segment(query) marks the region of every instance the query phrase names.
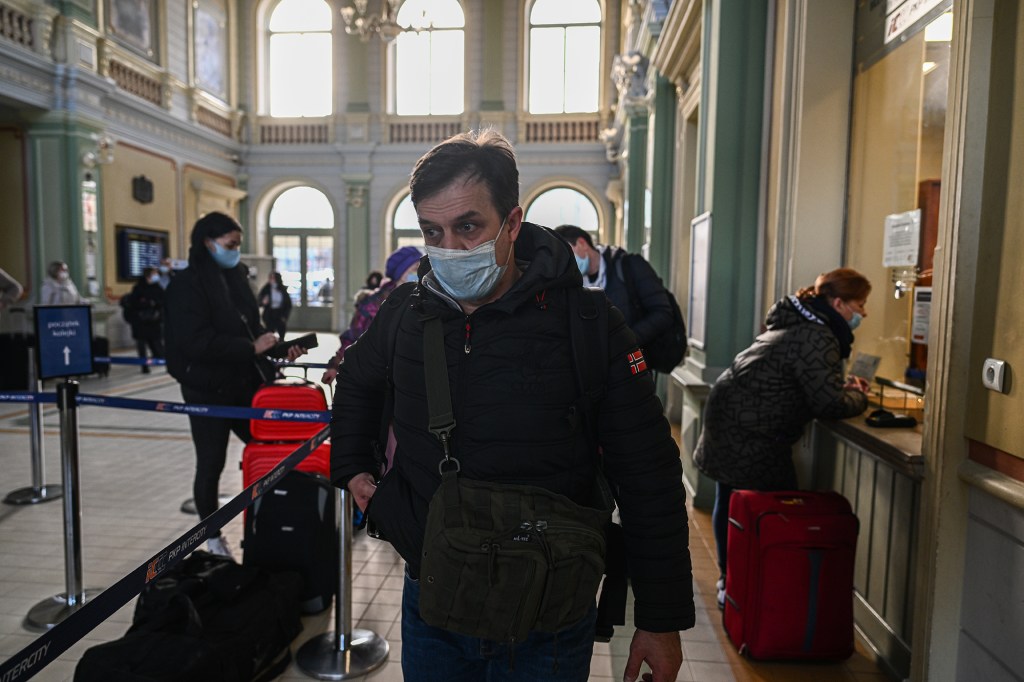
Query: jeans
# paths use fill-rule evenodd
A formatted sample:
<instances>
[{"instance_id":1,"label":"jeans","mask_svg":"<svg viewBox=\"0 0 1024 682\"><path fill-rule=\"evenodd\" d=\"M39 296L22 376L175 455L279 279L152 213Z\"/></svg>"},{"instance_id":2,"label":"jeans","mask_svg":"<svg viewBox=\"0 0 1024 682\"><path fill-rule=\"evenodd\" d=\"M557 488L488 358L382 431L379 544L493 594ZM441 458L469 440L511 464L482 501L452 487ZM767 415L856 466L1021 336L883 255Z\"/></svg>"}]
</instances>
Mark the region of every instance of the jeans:
<instances>
[{"instance_id":1,"label":"jeans","mask_svg":"<svg viewBox=\"0 0 1024 682\"><path fill-rule=\"evenodd\" d=\"M729 507L730 500L733 490L731 486L718 482L716 486L716 495L712 515L712 526L716 544L720 577L724 578L726 574Z\"/></svg>"},{"instance_id":2,"label":"jeans","mask_svg":"<svg viewBox=\"0 0 1024 682\"><path fill-rule=\"evenodd\" d=\"M404 679L408 682L535 682L554 680L561 682L587 682L593 653L596 606L582 620L557 634L532 632L525 641L516 644L511 651L507 642L496 642L459 634L428 625L420 618L418 606L420 585L406 573L402 607L402 666Z\"/></svg>"}]
</instances>

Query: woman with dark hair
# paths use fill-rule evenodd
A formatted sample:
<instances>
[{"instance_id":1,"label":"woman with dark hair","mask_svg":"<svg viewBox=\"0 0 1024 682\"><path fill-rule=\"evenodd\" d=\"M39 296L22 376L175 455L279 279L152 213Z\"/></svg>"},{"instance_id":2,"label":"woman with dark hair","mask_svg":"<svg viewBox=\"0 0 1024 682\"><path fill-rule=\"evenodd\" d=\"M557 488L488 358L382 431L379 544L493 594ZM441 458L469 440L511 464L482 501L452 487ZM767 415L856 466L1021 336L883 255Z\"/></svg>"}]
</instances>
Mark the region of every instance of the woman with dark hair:
<instances>
[{"instance_id":1,"label":"woman with dark hair","mask_svg":"<svg viewBox=\"0 0 1024 682\"><path fill-rule=\"evenodd\" d=\"M279 272L274 271L269 274L267 283L259 290L258 299L263 308L262 319L266 328L277 333L282 340L285 336L288 318L292 307L292 302Z\"/></svg>"},{"instance_id":2,"label":"woman with dark hair","mask_svg":"<svg viewBox=\"0 0 1024 682\"><path fill-rule=\"evenodd\" d=\"M180 383L184 402L193 404L239 406L248 407L259 384L273 380L275 369L265 355L280 339L259 325L259 307L247 281L247 267L240 263L242 227L229 215L213 212L199 219L192 230L188 267L173 278L166 292L166 326L165 335L168 371ZM196 471L194 483L194 501L199 518L205 518L218 509L219 478L225 463L227 446L231 431L245 442L250 439L249 420L189 415L190 427L196 454ZM208 540L209 551L220 554L231 554L220 534ZM293 360L305 352L300 346L292 346L287 359Z\"/></svg>"},{"instance_id":3,"label":"woman with dark hair","mask_svg":"<svg viewBox=\"0 0 1024 682\"><path fill-rule=\"evenodd\" d=\"M125 319L130 325L133 338L136 342L139 359L146 360L148 346L154 358L164 358L164 352L162 323L164 302L164 289L159 285L160 277L157 267L146 267L131 291L121 301ZM150 373L149 367L144 364L141 369L142 373Z\"/></svg>"},{"instance_id":4,"label":"woman with dark hair","mask_svg":"<svg viewBox=\"0 0 1024 682\"><path fill-rule=\"evenodd\" d=\"M768 491L793 490L797 488L796 470L792 460L792 447L799 439L807 422L819 417L842 419L860 414L867 408L867 381L857 377L844 378L844 362L850 355L854 329L867 314L865 305L872 286L862 274L850 268L841 268L819 275L813 287L804 288L774 304L766 318L766 329L750 347L740 353L716 382L709 395L702 432L693 457L699 469L718 483L712 518L721 576L718 585L718 606L723 608L729 501L733 489Z\"/></svg>"}]
</instances>

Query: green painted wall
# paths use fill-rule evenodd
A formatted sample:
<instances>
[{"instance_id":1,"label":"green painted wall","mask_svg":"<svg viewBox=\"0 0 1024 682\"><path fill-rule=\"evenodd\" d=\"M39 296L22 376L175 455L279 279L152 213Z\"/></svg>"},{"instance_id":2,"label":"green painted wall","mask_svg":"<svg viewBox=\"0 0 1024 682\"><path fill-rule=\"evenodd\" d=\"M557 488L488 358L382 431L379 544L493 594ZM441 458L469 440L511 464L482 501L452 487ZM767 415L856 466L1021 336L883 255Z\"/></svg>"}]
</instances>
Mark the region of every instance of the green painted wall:
<instances>
[{"instance_id":1,"label":"green painted wall","mask_svg":"<svg viewBox=\"0 0 1024 682\"><path fill-rule=\"evenodd\" d=\"M708 0L705 6L706 37L705 60L709 77L702 95L701 135L706 139L697 171L702 178L704 210L711 212L710 259L705 347L698 355L706 369L705 379L711 383L736 354L751 343L754 331L757 253L765 63L766 3L751 3L744 0Z\"/></svg>"},{"instance_id":2,"label":"green painted wall","mask_svg":"<svg viewBox=\"0 0 1024 682\"><path fill-rule=\"evenodd\" d=\"M655 93L650 140L650 159L648 184L651 191L650 239L649 262L670 287L669 275L672 261L672 206L674 194L674 185L676 110L675 87L666 79L658 74L655 83Z\"/></svg>"}]
</instances>

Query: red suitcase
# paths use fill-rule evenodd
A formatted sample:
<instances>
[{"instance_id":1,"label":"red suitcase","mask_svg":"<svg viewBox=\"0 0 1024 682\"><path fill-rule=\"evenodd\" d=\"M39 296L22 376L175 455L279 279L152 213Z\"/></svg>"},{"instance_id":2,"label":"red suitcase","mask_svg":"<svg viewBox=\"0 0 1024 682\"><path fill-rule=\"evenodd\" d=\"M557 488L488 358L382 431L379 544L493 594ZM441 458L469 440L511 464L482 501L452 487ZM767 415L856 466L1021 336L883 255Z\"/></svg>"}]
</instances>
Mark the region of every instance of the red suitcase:
<instances>
[{"instance_id":1,"label":"red suitcase","mask_svg":"<svg viewBox=\"0 0 1024 682\"><path fill-rule=\"evenodd\" d=\"M258 389L252 400L252 408L272 410L313 411L327 411L327 401L323 390L320 385L297 378L289 378L264 385ZM251 419L250 428L253 440L266 442L283 441L304 441L320 431L327 423L320 422Z\"/></svg>"},{"instance_id":2,"label":"red suitcase","mask_svg":"<svg viewBox=\"0 0 1024 682\"><path fill-rule=\"evenodd\" d=\"M736 490L730 501L724 624L728 636L741 653L756 659L799 659L842 660L853 653L853 572L859 523L848 502L840 493L787 491L770 493Z\"/></svg>"},{"instance_id":3,"label":"red suitcase","mask_svg":"<svg viewBox=\"0 0 1024 682\"><path fill-rule=\"evenodd\" d=\"M266 443L253 441L246 445L243 452L241 466L243 478L243 487L247 487L267 473L283 459L300 447L298 442ZM320 474L329 479L330 474L330 441L322 444L312 452L296 466L294 470Z\"/></svg>"}]
</instances>

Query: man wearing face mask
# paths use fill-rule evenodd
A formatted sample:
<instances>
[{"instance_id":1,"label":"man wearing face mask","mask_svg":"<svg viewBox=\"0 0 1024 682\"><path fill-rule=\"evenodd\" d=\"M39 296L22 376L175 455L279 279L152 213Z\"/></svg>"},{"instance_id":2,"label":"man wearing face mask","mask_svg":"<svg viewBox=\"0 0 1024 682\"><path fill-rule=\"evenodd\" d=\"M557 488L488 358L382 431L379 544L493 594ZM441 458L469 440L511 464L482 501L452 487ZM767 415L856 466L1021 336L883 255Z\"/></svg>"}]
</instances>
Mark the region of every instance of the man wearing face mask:
<instances>
[{"instance_id":1,"label":"man wearing face mask","mask_svg":"<svg viewBox=\"0 0 1024 682\"><path fill-rule=\"evenodd\" d=\"M247 280L247 267L240 263L242 228L232 217L213 211L199 219L192 230L188 267L173 278L165 294L165 338L168 372L179 382L184 402L192 404L237 406L248 407L259 385L273 379L275 370L265 355L280 339L260 325L259 308ZM189 415L190 429L196 452L196 469L193 492L196 509L200 519L205 518L218 509L219 478L224 466L229 438L233 431L244 443L250 440L249 420ZM219 534L207 541L210 552L231 556L232 552ZM293 360L306 352L299 346L292 346L287 359Z\"/></svg>"},{"instance_id":2,"label":"man wearing face mask","mask_svg":"<svg viewBox=\"0 0 1024 682\"><path fill-rule=\"evenodd\" d=\"M601 463L621 511L634 595L636 629L623 679L635 680L644 661L652 668L654 682L673 681L682 662L679 631L693 626L695 618L679 453L632 332L606 300L607 374L602 398L583 421L575 412L580 393L571 341L569 308L583 281L568 246L552 230L524 222L514 153L508 141L495 131L462 134L443 142L417 161L410 180L411 197L425 242L426 259L419 264L420 283L403 285L394 291L364 335L347 352L339 369L332 424L332 482L351 491L355 502L406 560L402 623L402 663L405 680L588 680L597 610L585 594L585 617L554 632L535 627L525 639L496 641L429 624L420 613L420 573L428 506L440 483L439 465L446 450L430 431L424 354L425 325L440 320L454 419L448 450L460 464L459 477L502 485L526 485L557 493L580 505L589 506ZM394 457L384 476L375 450L384 418L393 417ZM596 434L583 425L592 415ZM480 608L480 619L490 619L489 609Z\"/></svg>"},{"instance_id":3,"label":"man wearing face mask","mask_svg":"<svg viewBox=\"0 0 1024 682\"><path fill-rule=\"evenodd\" d=\"M162 324L164 303L164 291L159 284L159 273L156 267L146 267L133 288L122 300L125 320L129 323L137 348L139 359L146 360L148 346L154 358L164 358L164 353ZM150 374L150 368L143 364L141 368L142 373Z\"/></svg>"},{"instance_id":4,"label":"man wearing face mask","mask_svg":"<svg viewBox=\"0 0 1024 682\"><path fill-rule=\"evenodd\" d=\"M47 268L47 277L43 282L40 290L39 301L40 305L71 305L88 303L88 300L81 296L74 282L70 277L68 265L62 261L52 261Z\"/></svg>"},{"instance_id":5,"label":"man wearing face mask","mask_svg":"<svg viewBox=\"0 0 1024 682\"><path fill-rule=\"evenodd\" d=\"M622 313L642 348L655 338L670 328L673 323L672 307L663 283L649 263L641 255L629 253L615 246L595 245L590 234L581 228L573 225L561 225L554 230L567 241L572 249L575 261L583 277L584 285L603 289L610 300Z\"/></svg>"}]
</instances>

